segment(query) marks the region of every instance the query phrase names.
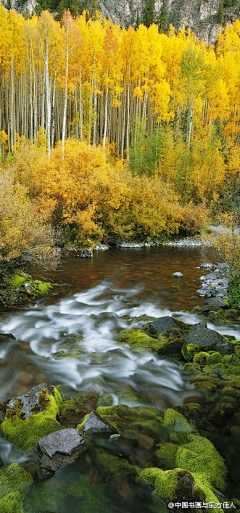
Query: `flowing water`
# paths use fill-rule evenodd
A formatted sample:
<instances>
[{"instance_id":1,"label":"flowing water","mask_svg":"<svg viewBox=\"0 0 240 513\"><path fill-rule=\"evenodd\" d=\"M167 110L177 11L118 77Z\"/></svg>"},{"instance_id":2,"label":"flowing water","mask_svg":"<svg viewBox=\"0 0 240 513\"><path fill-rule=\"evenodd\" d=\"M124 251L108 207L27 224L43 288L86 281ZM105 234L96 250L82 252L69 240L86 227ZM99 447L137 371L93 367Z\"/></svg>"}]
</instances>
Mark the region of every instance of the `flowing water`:
<instances>
[{"instance_id":1,"label":"flowing water","mask_svg":"<svg viewBox=\"0 0 240 513\"><path fill-rule=\"evenodd\" d=\"M21 309L3 313L0 319L0 332L13 334L16 339L0 344L0 402L25 392L35 385L44 382L56 385L61 383L64 392L74 397L78 392L95 392L108 395L112 404L125 404L129 406L138 406L145 405L157 408L162 411L168 407L182 404L188 396L194 394L193 388L185 383L178 363L144 350L134 351L126 344L116 342L116 335L121 329L140 327L153 317L172 315L186 322L193 324L201 320L198 315L185 312L203 301L195 296L203 270L198 267L206 258L200 247L180 248L158 247L160 248L123 249L111 250L95 254L93 259L79 259L71 256L62 261L59 268L53 272L41 272L41 278L50 279L54 282L60 279L69 285L62 288L63 297L56 295L38 301ZM15 461L21 461L24 456L9 444L0 439L0 454L5 465ZM130 399L120 393L127 387L131 387L134 396ZM227 332L239 336L236 326L227 327ZM182 271L184 278L176 278L171 275L177 271ZM226 328L208 325L222 333L226 332ZM39 270L34 271L39 279Z\"/></svg>"}]
</instances>

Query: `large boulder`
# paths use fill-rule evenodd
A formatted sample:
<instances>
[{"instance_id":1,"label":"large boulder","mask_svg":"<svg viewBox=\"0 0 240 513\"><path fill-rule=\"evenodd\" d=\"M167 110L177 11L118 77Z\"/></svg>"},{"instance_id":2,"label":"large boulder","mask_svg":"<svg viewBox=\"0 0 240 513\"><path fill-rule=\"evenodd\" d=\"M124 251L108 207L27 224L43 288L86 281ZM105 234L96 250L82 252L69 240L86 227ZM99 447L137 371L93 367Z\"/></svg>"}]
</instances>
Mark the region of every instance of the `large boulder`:
<instances>
[{"instance_id":1,"label":"large boulder","mask_svg":"<svg viewBox=\"0 0 240 513\"><path fill-rule=\"evenodd\" d=\"M40 456L40 467L44 474L51 474L71 463L73 463L79 456L85 452L88 447L88 444L84 438L80 436L77 429L70 428L67 428L51 433L47 436L42 438L38 441L38 449Z\"/></svg>"},{"instance_id":2,"label":"large boulder","mask_svg":"<svg viewBox=\"0 0 240 513\"><path fill-rule=\"evenodd\" d=\"M219 351L222 355L230 354L234 352L234 345L224 340L223 336L217 332L208 328L207 323L203 321L199 323L192 326L191 327L188 334L184 338L184 340L187 345L191 344L196 345L203 349L208 351L211 350L215 350Z\"/></svg>"}]
</instances>

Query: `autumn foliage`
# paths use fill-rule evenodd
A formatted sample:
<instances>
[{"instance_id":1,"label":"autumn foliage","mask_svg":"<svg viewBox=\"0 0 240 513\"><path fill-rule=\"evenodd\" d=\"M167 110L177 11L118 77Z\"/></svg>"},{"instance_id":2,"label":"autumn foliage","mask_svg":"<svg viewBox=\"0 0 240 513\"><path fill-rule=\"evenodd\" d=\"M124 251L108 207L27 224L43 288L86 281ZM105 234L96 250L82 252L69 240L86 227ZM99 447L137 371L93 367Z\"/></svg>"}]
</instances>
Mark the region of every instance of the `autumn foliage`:
<instances>
[{"instance_id":1,"label":"autumn foliage","mask_svg":"<svg viewBox=\"0 0 240 513\"><path fill-rule=\"evenodd\" d=\"M96 13L93 20L85 13L75 19L66 11L61 22L56 21L47 10L27 20L13 10L8 13L0 4L0 155L2 162L1 179L7 185L2 187L1 234L1 256L11 258L21 254L27 246L23 225L35 227L35 233L47 230L45 240L50 240L50 227L62 234L62 243L90 244L104 240L115 242L123 238L134 239L153 239L180 233L199 233L211 214L215 215L219 209L231 210L239 194L240 141L239 137L240 105L240 20L219 31L218 41L215 48L199 41L191 31L170 29L169 34L159 33L156 25L122 28ZM7 244L12 237L15 241L11 249ZM32 237L31 248L36 245Z\"/></svg>"}]
</instances>

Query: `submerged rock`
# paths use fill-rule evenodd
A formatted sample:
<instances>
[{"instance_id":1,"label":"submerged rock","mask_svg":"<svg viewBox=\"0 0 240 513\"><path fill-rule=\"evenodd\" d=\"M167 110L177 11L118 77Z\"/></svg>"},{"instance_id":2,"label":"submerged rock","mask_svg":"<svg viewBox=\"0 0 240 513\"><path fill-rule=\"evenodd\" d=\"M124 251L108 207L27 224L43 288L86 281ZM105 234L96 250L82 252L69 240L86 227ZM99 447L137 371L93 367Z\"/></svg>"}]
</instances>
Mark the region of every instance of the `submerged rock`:
<instances>
[{"instance_id":1,"label":"submerged rock","mask_svg":"<svg viewBox=\"0 0 240 513\"><path fill-rule=\"evenodd\" d=\"M69 428L64 429L51 433L47 436L42 438L38 441L38 448L40 455L40 467L43 472L52 473L69 464L74 462L81 454L87 450L88 445L84 438L80 436L77 429Z\"/></svg>"},{"instance_id":2,"label":"submerged rock","mask_svg":"<svg viewBox=\"0 0 240 513\"><path fill-rule=\"evenodd\" d=\"M183 277L184 276L183 273L179 272L176 272L172 274L172 276L177 277Z\"/></svg>"}]
</instances>

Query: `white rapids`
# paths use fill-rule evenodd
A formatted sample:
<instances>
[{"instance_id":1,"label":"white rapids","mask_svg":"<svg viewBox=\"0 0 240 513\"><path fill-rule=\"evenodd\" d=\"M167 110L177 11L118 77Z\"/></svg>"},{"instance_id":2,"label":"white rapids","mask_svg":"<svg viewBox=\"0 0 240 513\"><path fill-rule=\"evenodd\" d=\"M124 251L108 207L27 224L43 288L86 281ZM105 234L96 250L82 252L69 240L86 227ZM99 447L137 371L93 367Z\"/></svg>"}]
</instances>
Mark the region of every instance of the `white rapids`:
<instances>
[{"instance_id":1,"label":"white rapids","mask_svg":"<svg viewBox=\"0 0 240 513\"><path fill-rule=\"evenodd\" d=\"M78 391L93 391L103 394L112 394L112 404L121 402L117 397L117 392L127 386L144 395L144 390L149 393L156 389L160 390L164 397L173 404L181 404L184 387L178 364L159 357L147 351L134 351L126 344L119 344L114 338L120 329L139 326L140 322L136 318L145 315L153 317L159 317L171 314L169 310L159 308L153 304L146 302L138 302L136 297L140 289L128 290L115 289L110 283L105 282L88 290L63 299L58 303L43 307L39 302L28 310L6 315L0 324L0 333L12 333L17 340L27 342L31 351L27 354L23 354L22 358L32 363L49 382L56 384L60 383ZM8 352L12 347L12 341L5 345L0 354L0 358L5 365L8 360ZM3 386L1 400L9 397L10 389ZM16 381L13 374L12 379Z\"/></svg>"},{"instance_id":2,"label":"white rapids","mask_svg":"<svg viewBox=\"0 0 240 513\"><path fill-rule=\"evenodd\" d=\"M13 391L17 390L18 376L18 365L23 371L30 364L49 384L62 384L68 389L84 392L96 392L100 394L112 394L112 404L122 403L137 406L142 404L154 406L162 409L171 405L179 405L190 392L184 384L178 364L145 350L134 351L126 344L119 343L114 339L119 330L134 327L140 327L144 322L137 318L145 315L156 318L173 314L167 309L162 309L150 302L138 301L139 288L129 290L115 288L110 282L104 282L88 290L63 299L59 303L43 306L40 301L25 311L5 315L0 323L0 332L13 334L16 339L1 346L0 359L0 370L1 384L0 401L13 396ZM126 387L131 387L140 400L128 400L117 396ZM199 317L177 312L176 316L192 324L200 321ZM28 351L25 343L22 349L19 341L27 343Z\"/></svg>"}]
</instances>

